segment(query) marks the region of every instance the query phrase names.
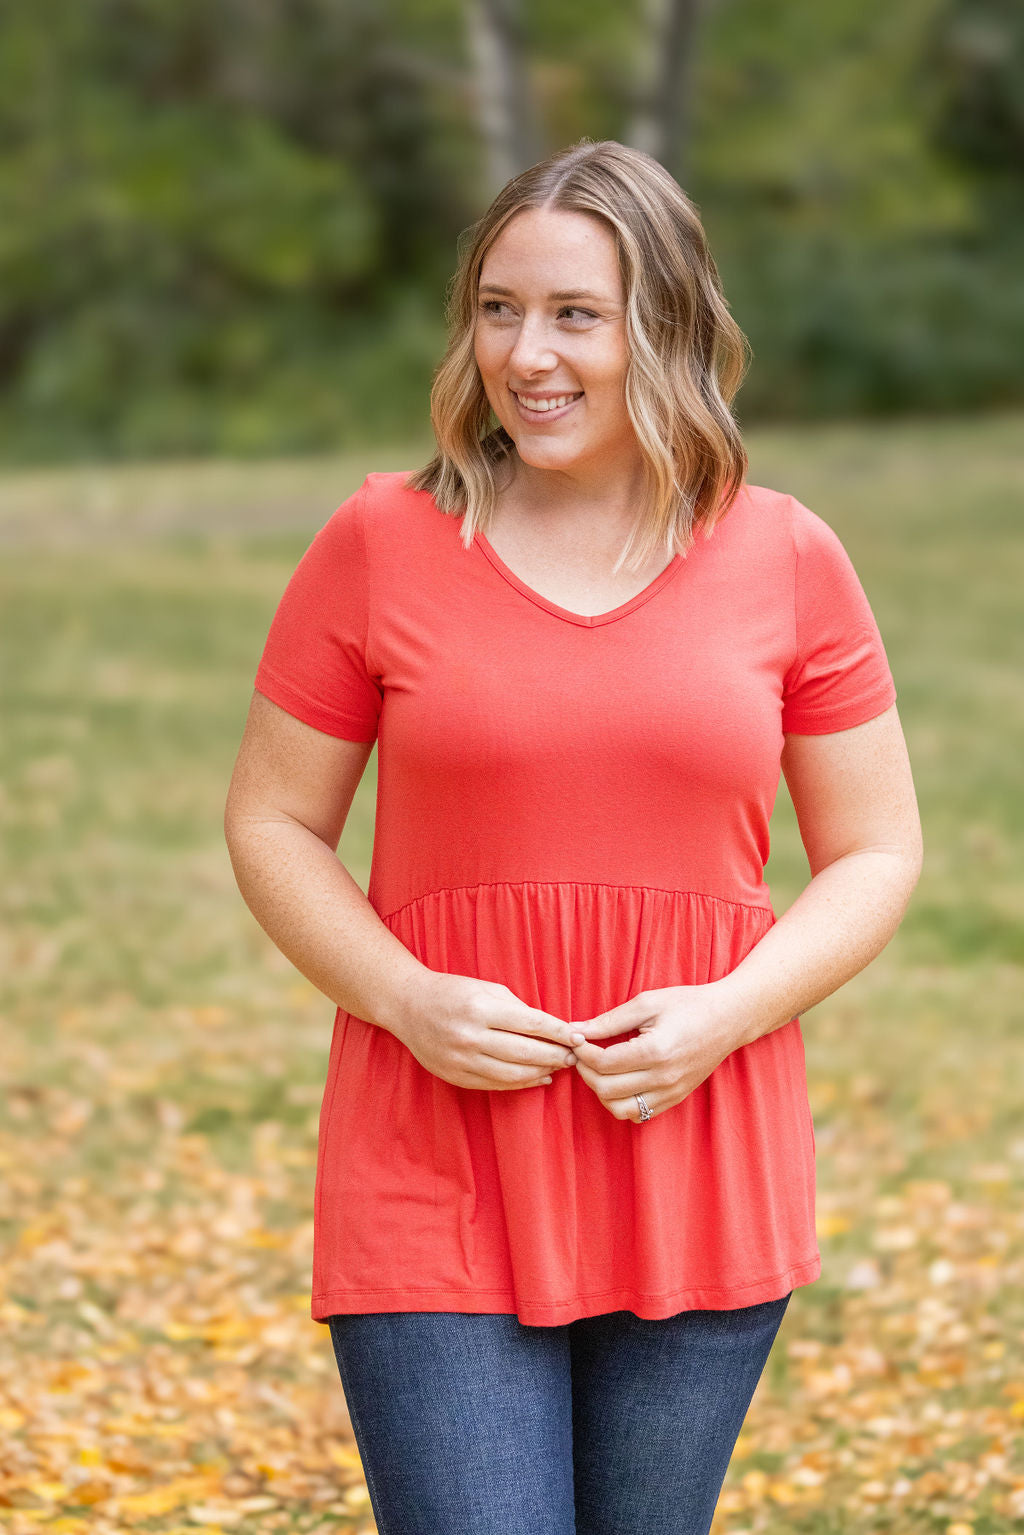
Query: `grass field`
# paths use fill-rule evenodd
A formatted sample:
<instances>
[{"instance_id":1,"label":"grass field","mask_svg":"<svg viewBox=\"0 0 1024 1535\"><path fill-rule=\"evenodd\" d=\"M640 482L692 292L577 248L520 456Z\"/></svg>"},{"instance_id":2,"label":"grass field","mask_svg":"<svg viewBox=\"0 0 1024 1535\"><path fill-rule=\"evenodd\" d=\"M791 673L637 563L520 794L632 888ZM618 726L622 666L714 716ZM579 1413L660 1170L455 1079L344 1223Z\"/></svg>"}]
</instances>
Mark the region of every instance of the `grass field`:
<instances>
[{"instance_id":1,"label":"grass field","mask_svg":"<svg viewBox=\"0 0 1024 1535\"><path fill-rule=\"evenodd\" d=\"M390 455L284 464L193 464L23 474L0 481L3 721L0 1126L0 1527L20 1532L373 1530L327 1331L308 1316L316 1128L334 1008L273 949L239 898L221 835L222 807L264 634L287 577L314 530L370 468L415 467L429 453L426 442ZM900 933L869 969L803 1018L817 1140L822 1279L796 1292L732 1461L715 1534L996 1535L1024 1522L1024 794L1024 534L1024 415L749 433L750 481L793 492L837 528L859 571L885 638L922 807L926 868ZM780 913L808 877L784 785L775 811L769 880ZM373 761L342 841L341 856L366 887L373 820Z\"/></svg>"}]
</instances>

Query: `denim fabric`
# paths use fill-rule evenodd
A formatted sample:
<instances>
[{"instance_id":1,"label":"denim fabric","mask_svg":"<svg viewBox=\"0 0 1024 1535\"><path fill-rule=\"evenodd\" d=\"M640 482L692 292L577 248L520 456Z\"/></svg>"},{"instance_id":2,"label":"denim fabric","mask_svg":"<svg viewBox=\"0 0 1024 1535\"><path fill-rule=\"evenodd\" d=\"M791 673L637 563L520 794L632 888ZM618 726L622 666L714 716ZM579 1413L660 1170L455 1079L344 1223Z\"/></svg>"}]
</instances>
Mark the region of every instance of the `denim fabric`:
<instances>
[{"instance_id":1,"label":"denim fabric","mask_svg":"<svg viewBox=\"0 0 1024 1535\"><path fill-rule=\"evenodd\" d=\"M327 1321L380 1535L707 1535L733 1448L792 1294L779 1299L739 1309L686 1311L657 1321L618 1311L554 1326L525 1326L511 1313L407 1312L333 1315Z\"/></svg>"}]
</instances>

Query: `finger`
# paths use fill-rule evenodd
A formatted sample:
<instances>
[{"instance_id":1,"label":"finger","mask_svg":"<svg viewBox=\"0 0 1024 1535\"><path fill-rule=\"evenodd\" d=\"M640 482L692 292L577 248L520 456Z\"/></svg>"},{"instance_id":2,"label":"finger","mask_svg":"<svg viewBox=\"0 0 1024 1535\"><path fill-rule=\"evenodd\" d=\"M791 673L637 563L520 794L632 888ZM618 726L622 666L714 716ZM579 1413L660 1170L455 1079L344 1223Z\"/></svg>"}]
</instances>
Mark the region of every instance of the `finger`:
<instances>
[{"instance_id":1,"label":"finger","mask_svg":"<svg viewBox=\"0 0 1024 1535\"><path fill-rule=\"evenodd\" d=\"M564 1061L555 1066L540 1062L514 1062L495 1057L485 1057L479 1053L470 1068L475 1073L491 1080L492 1085L502 1085L507 1084L519 1086L538 1081L545 1077L552 1076L558 1069L565 1069Z\"/></svg>"},{"instance_id":2,"label":"finger","mask_svg":"<svg viewBox=\"0 0 1024 1535\"><path fill-rule=\"evenodd\" d=\"M649 1071L641 1071L618 1075L608 1078L594 1071L578 1060L576 1070L586 1084L606 1103L640 1093L649 1099L649 1094L658 1092L660 1085Z\"/></svg>"},{"instance_id":3,"label":"finger","mask_svg":"<svg viewBox=\"0 0 1024 1535\"><path fill-rule=\"evenodd\" d=\"M606 1101L605 1106L615 1118L641 1124L646 1122L641 1114L636 1095ZM656 1093L648 1092L642 1095L652 1118L658 1114L661 1103Z\"/></svg>"},{"instance_id":4,"label":"finger","mask_svg":"<svg viewBox=\"0 0 1024 1535\"><path fill-rule=\"evenodd\" d=\"M625 1072L648 1071L660 1064L661 1059L659 1043L653 1030L613 1045L603 1046L586 1040L574 1043L572 1047L578 1062L603 1075L615 1075Z\"/></svg>"},{"instance_id":5,"label":"finger","mask_svg":"<svg viewBox=\"0 0 1024 1535\"><path fill-rule=\"evenodd\" d=\"M500 1029L490 1028L483 1033L478 1044L478 1053L493 1060L550 1071L575 1064L576 1060L575 1052L559 1045Z\"/></svg>"},{"instance_id":6,"label":"finger","mask_svg":"<svg viewBox=\"0 0 1024 1535\"><path fill-rule=\"evenodd\" d=\"M540 1009L529 1008L524 1003L521 1008L511 1009L490 1027L529 1036L539 1036L564 1046L570 1046L570 1033L575 1027L566 1021Z\"/></svg>"},{"instance_id":7,"label":"finger","mask_svg":"<svg viewBox=\"0 0 1024 1535\"><path fill-rule=\"evenodd\" d=\"M496 1080L491 1076L478 1073L467 1074L466 1080L456 1085L482 1091L503 1091L523 1089L535 1086L548 1086L552 1079L551 1074L532 1075L511 1080Z\"/></svg>"},{"instance_id":8,"label":"finger","mask_svg":"<svg viewBox=\"0 0 1024 1535\"><path fill-rule=\"evenodd\" d=\"M586 1020L574 1021L569 1030L581 1033L588 1039L603 1038L627 1032L637 1027L652 1016L652 1005L643 992L615 1007Z\"/></svg>"}]
</instances>

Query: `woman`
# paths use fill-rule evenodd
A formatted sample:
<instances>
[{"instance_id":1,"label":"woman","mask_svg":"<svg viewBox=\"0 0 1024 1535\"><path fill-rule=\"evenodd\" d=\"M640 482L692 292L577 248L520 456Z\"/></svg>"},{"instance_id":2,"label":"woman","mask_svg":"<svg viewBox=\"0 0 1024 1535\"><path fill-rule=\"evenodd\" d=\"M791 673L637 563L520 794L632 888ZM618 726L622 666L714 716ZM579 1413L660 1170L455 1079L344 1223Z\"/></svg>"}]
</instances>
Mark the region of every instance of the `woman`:
<instances>
[{"instance_id":1,"label":"woman","mask_svg":"<svg viewBox=\"0 0 1024 1535\"><path fill-rule=\"evenodd\" d=\"M820 1275L814 1224L814 1148L799 1015L869 964L896 930L921 869L920 825L892 677L868 601L837 535L790 495L744 483L747 459L730 408L747 360L694 207L658 162L618 143L584 141L515 177L469 233L451 295L452 341L431 393L437 456L418 474L371 473L318 532L273 616L228 800L225 830L242 895L282 952L338 1005L318 1137L312 1318L328 1324L381 1535L695 1535L708 1529L736 1438L793 1289ZM780 767L793 796L813 878L778 921L762 876ZM379 757L377 820L368 900L334 854L374 739Z\"/></svg>"}]
</instances>

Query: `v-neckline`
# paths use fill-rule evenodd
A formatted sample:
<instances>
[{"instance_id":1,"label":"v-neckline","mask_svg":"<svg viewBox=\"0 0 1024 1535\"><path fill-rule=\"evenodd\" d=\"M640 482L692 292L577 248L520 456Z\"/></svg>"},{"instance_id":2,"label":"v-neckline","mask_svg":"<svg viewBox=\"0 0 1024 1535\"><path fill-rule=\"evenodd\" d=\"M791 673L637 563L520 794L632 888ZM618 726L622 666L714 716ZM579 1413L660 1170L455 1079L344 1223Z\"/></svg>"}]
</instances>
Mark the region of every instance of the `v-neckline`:
<instances>
[{"instance_id":1,"label":"v-neckline","mask_svg":"<svg viewBox=\"0 0 1024 1535\"><path fill-rule=\"evenodd\" d=\"M672 559L646 587L622 604L603 613L592 615L583 615L567 609L547 598L529 586L509 568L483 534L478 528L473 538L496 571L515 589L533 603L554 616L582 627L597 627L624 617L648 601L671 579L683 562L683 555L677 552Z\"/></svg>"}]
</instances>

